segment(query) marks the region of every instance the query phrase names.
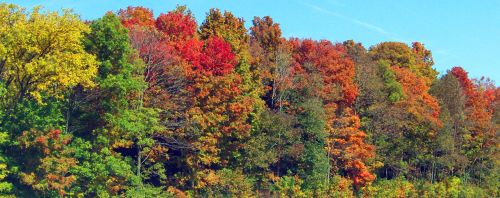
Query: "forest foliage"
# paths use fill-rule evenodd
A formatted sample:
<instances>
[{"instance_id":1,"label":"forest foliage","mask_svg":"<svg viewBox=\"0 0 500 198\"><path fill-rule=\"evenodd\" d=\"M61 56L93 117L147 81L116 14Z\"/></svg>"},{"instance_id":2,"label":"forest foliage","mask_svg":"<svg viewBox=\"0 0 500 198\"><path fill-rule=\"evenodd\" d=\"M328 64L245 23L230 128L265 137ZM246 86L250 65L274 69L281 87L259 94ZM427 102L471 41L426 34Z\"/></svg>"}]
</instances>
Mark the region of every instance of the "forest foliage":
<instances>
[{"instance_id":1,"label":"forest foliage","mask_svg":"<svg viewBox=\"0 0 500 198\"><path fill-rule=\"evenodd\" d=\"M339 43L323 40L284 38L279 25L269 16L253 18L250 29L245 28L245 21L230 12L211 8L200 25L187 7L180 6L155 18L152 10L144 7L128 7L91 21L83 21L69 10L47 11L39 7L29 10L15 5L2 3L0 7L0 178L0 197L498 197L500 185L498 129L500 125L500 89L488 78L472 79L464 69L457 66L440 75L434 68L432 53L421 43L382 42L368 48L352 40Z\"/></svg>"}]
</instances>

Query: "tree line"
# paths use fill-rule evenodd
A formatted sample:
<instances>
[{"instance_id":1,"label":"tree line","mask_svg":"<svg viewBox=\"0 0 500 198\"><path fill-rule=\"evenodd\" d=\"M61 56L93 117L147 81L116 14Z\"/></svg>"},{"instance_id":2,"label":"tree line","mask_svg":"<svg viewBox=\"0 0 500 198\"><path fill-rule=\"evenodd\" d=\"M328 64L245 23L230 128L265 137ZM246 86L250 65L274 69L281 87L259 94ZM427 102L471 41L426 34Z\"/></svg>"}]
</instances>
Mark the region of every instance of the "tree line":
<instances>
[{"instance_id":1,"label":"tree line","mask_svg":"<svg viewBox=\"0 0 500 198\"><path fill-rule=\"evenodd\" d=\"M11 197L496 197L500 186L499 175L498 129L500 122L500 90L489 78L471 79L462 67L454 67L440 76L434 68L432 53L421 43L383 42L367 48L352 40L339 43L322 40L283 38L279 24L269 16L253 18L250 29L245 28L245 21L229 12L211 8L202 24L198 25L192 13L184 5L154 18L152 10L142 7L128 7L91 21L83 21L69 10L43 11L39 6L30 10L11 4L1 3L0 8L0 188L0 196Z\"/></svg>"}]
</instances>

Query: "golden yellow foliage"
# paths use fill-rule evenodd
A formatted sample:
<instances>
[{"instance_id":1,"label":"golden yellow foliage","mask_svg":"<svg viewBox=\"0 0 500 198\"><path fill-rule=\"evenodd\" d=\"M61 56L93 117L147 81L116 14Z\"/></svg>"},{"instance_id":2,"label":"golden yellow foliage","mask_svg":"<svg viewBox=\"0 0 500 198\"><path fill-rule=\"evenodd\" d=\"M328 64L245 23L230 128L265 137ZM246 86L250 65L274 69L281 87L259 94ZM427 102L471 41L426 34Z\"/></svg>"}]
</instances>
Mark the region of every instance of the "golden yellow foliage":
<instances>
[{"instance_id":1,"label":"golden yellow foliage","mask_svg":"<svg viewBox=\"0 0 500 198\"><path fill-rule=\"evenodd\" d=\"M45 93L57 97L62 97L61 91L79 84L85 87L90 87L94 86L92 79L97 73L97 62L93 55L86 53L81 42L84 34L90 30L88 26L68 10L60 12L42 12L40 7L35 8L30 12L12 4L0 4L0 49L0 78L6 85L14 96L21 99L29 95L41 102L41 95Z\"/></svg>"}]
</instances>

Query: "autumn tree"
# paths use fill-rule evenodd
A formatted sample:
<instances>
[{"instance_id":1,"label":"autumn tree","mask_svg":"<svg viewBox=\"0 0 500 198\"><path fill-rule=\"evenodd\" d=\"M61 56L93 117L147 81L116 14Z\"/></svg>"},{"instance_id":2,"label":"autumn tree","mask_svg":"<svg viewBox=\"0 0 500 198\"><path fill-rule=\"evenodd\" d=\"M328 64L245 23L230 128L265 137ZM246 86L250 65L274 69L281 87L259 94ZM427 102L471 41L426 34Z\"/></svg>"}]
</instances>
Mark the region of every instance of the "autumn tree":
<instances>
[{"instance_id":1,"label":"autumn tree","mask_svg":"<svg viewBox=\"0 0 500 198\"><path fill-rule=\"evenodd\" d=\"M49 132L37 131L34 130L30 131L26 131L18 138L22 151L31 153L30 159L24 159L24 165L21 169L20 178L22 183L31 186L34 190L38 191L38 195L44 195L53 196L58 195L62 196L66 195L70 187L76 179L75 175L71 174L71 168L77 165L77 160L72 156L75 152L71 148L67 147L71 139L71 135L62 135L60 130L50 130Z\"/></svg>"},{"instance_id":2,"label":"autumn tree","mask_svg":"<svg viewBox=\"0 0 500 198\"><path fill-rule=\"evenodd\" d=\"M464 154L468 157L471 162L466 170L467 174L471 174L480 179L488 176L481 174L493 167L491 159L496 151L495 145L499 141L495 134L496 128L492 119L493 113L491 106L494 100L495 96L494 94L495 88L488 83L483 83L480 81L475 82L468 77L468 73L461 67L453 67L450 72L460 83L462 90L465 95L465 127L467 131L464 135L464 139L463 146L466 151Z\"/></svg>"},{"instance_id":3,"label":"autumn tree","mask_svg":"<svg viewBox=\"0 0 500 198\"><path fill-rule=\"evenodd\" d=\"M238 74L234 72L234 67L236 63L234 54L232 53L230 45L221 38L214 37L206 40L200 58L200 65L192 65L193 75L190 80L187 90L192 94L189 102L192 106L188 111L188 121L192 124L193 128L188 133L195 135L190 138L191 144L197 151L196 155L188 158L188 162L195 170L200 172L197 177L201 177L197 182L198 187L202 187L208 183L213 182L209 180L210 176L214 174L213 167L220 166L226 166L235 162L235 155L241 147L241 142L242 138L248 137L250 131L249 114L252 110L251 100L243 95L243 93L238 86L242 83L242 79Z\"/></svg>"},{"instance_id":4,"label":"autumn tree","mask_svg":"<svg viewBox=\"0 0 500 198\"><path fill-rule=\"evenodd\" d=\"M203 39L207 39L211 37L219 37L224 39L230 44L232 49L236 55L236 59L237 63L236 70L243 78L245 80L246 86L250 86L255 81L256 75L255 71L251 71L249 60L248 52L249 44L249 37L247 33L247 30L244 26L244 20L235 16L230 12L226 11L223 13L217 9L211 9L207 14L206 18L200 27L200 37ZM247 87L244 88L248 90L253 88Z\"/></svg>"},{"instance_id":5,"label":"autumn tree","mask_svg":"<svg viewBox=\"0 0 500 198\"><path fill-rule=\"evenodd\" d=\"M121 20L123 25L128 28L135 26L139 26L154 27L155 23L154 17L152 12L150 9L143 7L136 7L130 6L125 9L118 10L118 14Z\"/></svg>"},{"instance_id":6,"label":"autumn tree","mask_svg":"<svg viewBox=\"0 0 500 198\"><path fill-rule=\"evenodd\" d=\"M437 73L432 67L434 63L433 60L431 51L426 49L422 43L416 42L413 43L411 48L404 43L396 42L384 42L372 47L370 51L372 58L376 61L380 60L384 60L388 62L390 66L396 66L400 67L407 68L416 73L418 77L422 77L426 82L427 86L430 86L432 82L436 77Z\"/></svg>"},{"instance_id":7,"label":"autumn tree","mask_svg":"<svg viewBox=\"0 0 500 198\"><path fill-rule=\"evenodd\" d=\"M157 29L165 34L170 40L175 41L183 41L187 40L196 36L197 24L193 16L189 10L184 6L179 6L174 10L172 11L165 14L165 13L160 14L156 20L155 24Z\"/></svg>"},{"instance_id":8,"label":"autumn tree","mask_svg":"<svg viewBox=\"0 0 500 198\"><path fill-rule=\"evenodd\" d=\"M95 57L85 52L81 42L84 33L89 31L88 27L69 11L64 11L60 15L56 12L41 12L39 7L34 9L28 14L21 8L14 5L0 4L0 11L2 24L8 24L0 30L1 39L0 52L0 80L7 91L4 100L8 108L0 123L4 128L17 122L29 113L22 114L24 108L18 105L26 105L27 100L35 99L38 104L31 104L37 107L51 97L62 98L66 95L66 91L77 85L87 88L94 86L92 79L97 71ZM17 130L16 134L21 133Z\"/></svg>"},{"instance_id":9,"label":"autumn tree","mask_svg":"<svg viewBox=\"0 0 500 198\"><path fill-rule=\"evenodd\" d=\"M57 142L49 148L36 146L30 147L21 145L23 134L38 135L56 129L65 136L69 136L66 124L67 120L64 112L69 91L77 86L87 89L95 86L93 79L97 72L97 64L94 56L85 51L82 42L85 33L89 32L89 28L78 17L68 10L60 12L42 12L40 6L28 11L15 5L5 4L0 4L0 19L4 25L0 30L0 77L2 116L0 123L0 130L9 136L1 144L10 144L2 150L2 177L10 182L2 185L3 191L8 191L10 183L14 184L13 188L16 196L32 196L52 193L52 195L64 194L69 189L75 177L68 173L75 164L70 151L62 148L68 144L64 142ZM34 156L29 159L19 153L33 150ZM42 153L46 148L52 151ZM23 141L28 143L34 139Z\"/></svg>"},{"instance_id":10,"label":"autumn tree","mask_svg":"<svg viewBox=\"0 0 500 198\"><path fill-rule=\"evenodd\" d=\"M403 43L385 42L372 47L369 52L370 56L379 64L379 71L384 81L383 91L388 100L387 105L377 110L372 108L371 119L367 126L373 133L375 144L378 148L380 159L385 165L381 170L383 177L392 177L408 171L415 171L412 175L418 177L425 177L433 175L432 159L435 159L431 151L433 147L432 143L435 138L441 125L439 118L440 108L436 99L429 94L430 84L436 77L432 65L432 58L429 52L419 43L414 43L413 49Z\"/></svg>"},{"instance_id":11,"label":"autumn tree","mask_svg":"<svg viewBox=\"0 0 500 198\"><path fill-rule=\"evenodd\" d=\"M242 20L227 11L223 15L219 10L212 9L207 15L206 19L200 27L201 46L195 39L188 42L186 47L180 50L189 64L187 90L190 94L189 109L187 109L188 121L191 126L195 126L186 133L195 135L187 140L199 152L192 157L188 157L187 163L194 168L193 173L197 175L192 184L197 188L213 185L216 167L239 166L244 163L244 159L240 158L242 145L249 138L251 127L255 125L262 108L262 103L260 99L260 93L261 89L258 83L258 72L251 67L249 53L249 38ZM200 54L196 53L195 49L200 49Z\"/></svg>"},{"instance_id":12,"label":"autumn tree","mask_svg":"<svg viewBox=\"0 0 500 198\"><path fill-rule=\"evenodd\" d=\"M299 64L296 72L306 76L311 71L316 70L321 80L321 85L313 93L323 101L326 117L326 131L327 135L326 140L328 154L332 164L332 170L339 171L354 181L356 186L362 186L374 179L374 177L365 165L366 160L373 157L373 146L366 144L364 132L360 131L359 117L353 111L353 103L357 95L357 88L354 82L355 67L352 61L348 56L344 47L340 44L333 44L328 41L321 41L317 42L310 40L291 40L294 47L294 59Z\"/></svg>"},{"instance_id":13,"label":"autumn tree","mask_svg":"<svg viewBox=\"0 0 500 198\"><path fill-rule=\"evenodd\" d=\"M260 99L260 95L262 94L262 88L259 83L261 77L257 66L251 64L251 59L249 51L249 42L250 38L244 25L244 20L235 16L230 12L226 11L223 13L217 9L212 9L208 12L204 21L200 27L200 38L205 39L212 37L219 37L224 39L230 44L231 48L235 55L235 59L236 63L235 68L235 72L238 73L243 81L239 88L243 92L247 94L254 109L254 115L258 115L263 108L263 103ZM255 122L259 119L253 115L249 122Z\"/></svg>"},{"instance_id":14,"label":"autumn tree","mask_svg":"<svg viewBox=\"0 0 500 198\"><path fill-rule=\"evenodd\" d=\"M45 13L40 12L40 8L36 8L27 16L21 8L13 5L1 4L3 24L10 24L4 27L0 33L2 36L2 48L1 52L2 62L1 77L7 89L12 90L10 93L18 100L22 100L26 97L31 97L41 101L42 94L52 94L56 96L61 96L61 91L68 88L80 84L86 87L93 87L92 78L96 72L96 65L94 57L84 51L81 41L84 33L89 31L88 27L69 11L64 11L61 15L54 12Z\"/></svg>"},{"instance_id":15,"label":"autumn tree","mask_svg":"<svg viewBox=\"0 0 500 198\"><path fill-rule=\"evenodd\" d=\"M174 10L167 13L162 13L155 21L155 26L146 25L139 23L128 26L130 42L132 47L138 50L139 57L144 61L144 80L148 85L144 97L144 105L148 107L152 107L160 109L161 123L168 129L163 133L156 136L162 140L164 144L176 145L183 141L171 136L172 134L183 133L179 131L186 123L185 113L187 108L187 91L186 93L187 80L186 76L190 75L189 70L191 62L198 65L202 46L203 44L197 37L197 25L195 19L185 7L179 6ZM141 7L130 7L129 9L118 12L120 13L134 12ZM121 20L126 25L127 18L122 17ZM148 16L152 16L152 12L148 10ZM126 16L131 16L134 14L126 14ZM136 19L135 21L139 21L142 19Z\"/></svg>"},{"instance_id":16,"label":"autumn tree","mask_svg":"<svg viewBox=\"0 0 500 198\"><path fill-rule=\"evenodd\" d=\"M253 25L250 29L251 53L254 58L253 64L258 65L262 85L264 89L263 99L271 109L278 109L282 110L286 99L286 90L291 88L292 78L292 60L290 47L281 36L281 30L278 24L273 22L272 18L268 16L261 18L255 17L253 21Z\"/></svg>"}]
</instances>

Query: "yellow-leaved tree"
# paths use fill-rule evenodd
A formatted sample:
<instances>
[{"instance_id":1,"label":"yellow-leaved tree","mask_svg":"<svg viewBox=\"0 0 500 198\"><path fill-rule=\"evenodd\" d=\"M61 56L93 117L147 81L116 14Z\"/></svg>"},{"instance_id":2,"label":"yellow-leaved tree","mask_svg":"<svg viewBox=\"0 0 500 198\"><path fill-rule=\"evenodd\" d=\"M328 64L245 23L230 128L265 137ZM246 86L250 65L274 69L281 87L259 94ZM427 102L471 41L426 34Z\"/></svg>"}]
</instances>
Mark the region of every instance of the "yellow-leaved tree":
<instances>
[{"instance_id":1,"label":"yellow-leaved tree","mask_svg":"<svg viewBox=\"0 0 500 198\"><path fill-rule=\"evenodd\" d=\"M10 98L19 101L29 96L41 103L43 94L62 98L62 91L79 84L85 87L90 87L94 85L92 79L97 73L97 63L93 55L86 53L81 42L83 35L91 29L68 9L61 12L42 12L40 7L36 7L30 12L15 5L2 3L0 7L0 39L0 80L9 91Z\"/></svg>"}]
</instances>

